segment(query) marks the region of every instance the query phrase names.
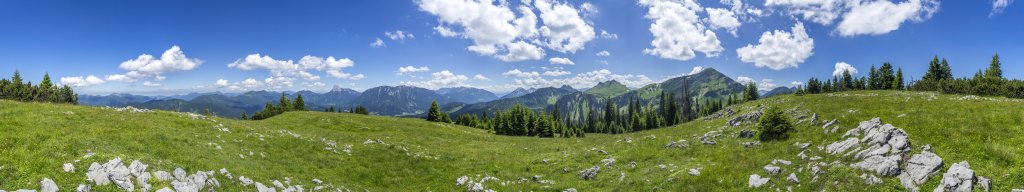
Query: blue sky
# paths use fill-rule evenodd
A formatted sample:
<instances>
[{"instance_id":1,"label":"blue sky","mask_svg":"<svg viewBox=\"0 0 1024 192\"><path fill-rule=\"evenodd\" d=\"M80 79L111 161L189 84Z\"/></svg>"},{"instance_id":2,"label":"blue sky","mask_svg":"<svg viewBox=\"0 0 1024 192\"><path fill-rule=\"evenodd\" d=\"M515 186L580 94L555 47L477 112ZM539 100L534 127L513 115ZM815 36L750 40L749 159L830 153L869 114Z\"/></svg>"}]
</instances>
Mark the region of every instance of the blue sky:
<instances>
[{"instance_id":1,"label":"blue sky","mask_svg":"<svg viewBox=\"0 0 1024 192\"><path fill-rule=\"evenodd\" d=\"M46 71L58 82L75 86L77 91L89 94L128 93L155 95L218 91L237 92L252 90L329 90L333 85L360 90L382 85L411 85L434 89L444 87L473 86L501 93L519 87L539 87L568 85L582 89L612 79L637 87L694 71L695 67L713 67L735 79L756 81L762 89L794 85L790 82L831 76L840 61L866 74L869 67L888 61L903 69L908 79L922 76L929 60L936 55L949 59L956 76L968 76L987 66L993 53L1000 53L1006 77L1024 78L1021 58L1024 29L1024 9L1008 0L960 1L916 0L753 0L646 0L632 1L610 0L576 1L538 0L519 1L431 0L326 1L0 1L0 71L5 77L17 70L36 83Z\"/></svg>"}]
</instances>

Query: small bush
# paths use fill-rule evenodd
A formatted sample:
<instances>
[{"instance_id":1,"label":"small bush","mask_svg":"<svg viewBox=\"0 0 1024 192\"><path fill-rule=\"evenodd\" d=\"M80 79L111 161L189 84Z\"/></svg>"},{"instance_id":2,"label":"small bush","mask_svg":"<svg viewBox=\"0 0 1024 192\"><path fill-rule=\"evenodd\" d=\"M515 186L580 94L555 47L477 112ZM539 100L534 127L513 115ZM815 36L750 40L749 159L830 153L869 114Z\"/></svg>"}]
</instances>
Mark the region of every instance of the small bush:
<instances>
[{"instance_id":1,"label":"small bush","mask_svg":"<svg viewBox=\"0 0 1024 192\"><path fill-rule=\"evenodd\" d=\"M788 138L788 132L792 130L793 126L790 119L779 109L775 107L768 108L760 119L757 127L759 131L759 139L762 141L783 140Z\"/></svg>"}]
</instances>

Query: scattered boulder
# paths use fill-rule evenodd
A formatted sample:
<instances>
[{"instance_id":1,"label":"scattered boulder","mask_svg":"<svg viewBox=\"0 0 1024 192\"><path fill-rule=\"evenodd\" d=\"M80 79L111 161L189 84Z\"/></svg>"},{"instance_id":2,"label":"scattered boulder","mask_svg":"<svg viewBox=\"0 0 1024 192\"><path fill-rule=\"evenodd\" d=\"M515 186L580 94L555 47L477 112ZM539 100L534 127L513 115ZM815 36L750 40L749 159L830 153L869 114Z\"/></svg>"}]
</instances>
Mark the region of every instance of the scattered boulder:
<instances>
[{"instance_id":1,"label":"scattered boulder","mask_svg":"<svg viewBox=\"0 0 1024 192\"><path fill-rule=\"evenodd\" d=\"M602 159L601 162L605 167L609 167L613 166L616 160L613 158L605 158L607 159Z\"/></svg>"},{"instance_id":2,"label":"scattered boulder","mask_svg":"<svg viewBox=\"0 0 1024 192\"><path fill-rule=\"evenodd\" d=\"M170 173L169 173L165 171L156 171L154 174L155 178L158 180L163 181L167 181L173 179L173 178Z\"/></svg>"},{"instance_id":3,"label":"scattered boulder","mask_svg":"<svg viewBox=\"0 0 1024 192\"><path fill-rule=\"evenodd\" d=\"M763 178L756 174L753 174L749 176L748 181L748 187L753 188L757 188L767 183L770 179L771 178Z\"/></svg>"},{"instance_id":4,"label":"scattered boulder","mask_svg":"<svg viewBox=\"0 0 1024 192\"><path fill-rule=\"evenodd\" d=\"M171 182L172 187L177 191L180 192L197 192L200 190L200 186L196 185L196 183L187 181L183 181L175 180Z\"/></svg>"},{"instance_id":5,"label":"scattered boulder","mask_svg":"<svg viewBox=\"0 0 1024 192\"><path fill-rule=\"evenodd\" d=\"M808 148L811 144L810 142L806 143L795 142L794 145L795 146L801 148L799 149L804 149Z\"/></svg>"},{"instance_id":6,"label":"scattered boulder","mask_svg":"<svg viewBox=\"0 0 1024 192\"><path fill-rule=\"evenodd\" d=\"M913 155L907 163L906 168L899 176L900 181L903 186L909 190L915 190L920 185L926 182L931 177L937 174L942 167L943 163L942 158L941 158L935 154L928 151L925 151L918 154Z\"/></svg>"},{"instance_id":7,"label":"scattered boulder","mask_svg":"<svg viewBox=\"0 0 1024 192\"><path fill-rule=\"evenodd\" d=\"M56 192L58 191L58 187L56 183L52 180L48 178L44 178L40 183L41 187L40 191L43 192Z\"/></svg>"},{"instance_id":8,"label":"scattered boulder","mask_svg":"<svg viewBox=\"0 0 1024 192\"><path fill-rule=\"evenodd\" d=\"M987 178L979 176L977 178L977 185L987 192L991 190L991 180Z\"/></svg>"},{"instance_id":9,"label":"scattered boulder","mask_svg":"<svg viewBox=\"0 0 1024 192\"><path fill-rule=\"evenodd\" d=\"M849 138L843 141L833 143L826 146L826 152L833 155L841 153L855 146L859 143L859 140L855 138Z\"/></svg>"},{"instance_id":10,"label":"scattered boulder","mask_svg":"<svg viewBox=\"0 0 1024 192\"><path fill-rule=\"evenodd\" d=\"M838 125L838 120L836 119L832 119L834 120L828 121L822 126L822 128L825 133L834 133L837 128L838 128L837 123ZM834 128L831 129L831 130L828 128L832 127ZM837 126L835 127L832 126Z\"/></svg>"},{"instance_id":11,"label":"scattered boulder","mask_svg":"<svg viewBox=\"0 0 1024 192\"><path fill-rule=\"evenodd\" d=\"M787 181L794 183L799 183L799 179L797 177L795 173L791 173L787 178Z\"/></svg>"},{"instance_id":12,"label":"scattered boulder","mask_svg":"<svg viewBox=\"0 0 1024 192\"><path fill-rule=\"evenodd\" d=\"M727 125L734 127L739 126L745 123L746 122L755 122L759 120L759 119L762 115L765 108L763 106L757 110L735 117L727 121Z\"/></svg>"},{"instance_id":13,"label":"scattered boulder","mask_svg":"<svg viewBox=\"0 0 1024 192\"><path fill-rule=\"evenodd\" d=\"M600 171L600 167L598 166L594 166L590 168L580 171L579 174L580 177L585 180L590 180L596 177L596 174Z\"/></svg>"},{"instance_id":14,"label":"scattered boulder","mask_svg":"<svg viewBox=\"0 0 1024 192\"><path fill-rule=\"evenodd\" d=\"M173 171L173 175L175 180L184 181L188 179L187 176L187 174L182 168L178 167Z\"/></svg>"},{"instance_id":15,"label":"scattered boulder","mask_svg":"<svg viewBox=\"0 0 1024 192\"><path fill-rule=\"evenodd\" d=\"M139 188L143 191L149 191L150 188L151 190L152 185L150 184L148 184L148 182L152 177L150 173L148 172L143 172L136 178L137 184L138 182Z\"/></svg>"},{"instance_id":16,"label":"scattered boulder","mask_svg":"<svg viewBox=\"0 0 1024 192\"><path fill-rule=\"evenodd\" d=\"M753 131L749 129L744 129L740 131L737 137L740 138L750 138L754 137L756 133Z\"/></svg>"},{"instance_id":17,"label":"scattered boulder","mask_svg":"<svg viewBox=\"0 0 1024 192\"><path fill-rule=\"evenodd\" d=\"M887 176L897 176L900 172L899 165L901 161L901 157L896 155L890 156L872 156L867 158L860 162L851 165L851 167L856 168L860 168L861 170L865 170L872 171L880 175Z\"/></svg>"},{"instance_id":18,"label":"scattered boulder","mask_svg":"<svg viewBox=\"0 0 1024 192\"><path fill-rule=\"evenodd\" d=\"M763 169L770 175L776 175L781 172L781 168L770 164L763 167Z\"/></svg>"},{"instance_id":19,"label":"scattered boulder","mask_svg":"<svg viewBox=\"0 0 1024 192\"><path fill-rule=\"evenodd\" d=\"M868 174L864 174L860 176L865 180L865 184L870 185L874 185L881 184L882 182L882 180L874 175Z\"/></svg>"},{"instance_id":20,"label":"scattered boulder","mask_svg":"<svg viewBox=\"0 0 1024 192\"><path fill-rule=\"evenodd\" d=\"M65 172L72 173L70 172L75 172L75 168L73 164L69 163L65 163L64 165L63 163L63 171Z\"/></svg>"},{"instance_id":21,"label":"scattered boulder","mask_svg":"<svg viewBox=\"0 0 1024 192\"><path fill-rule=\"evenodd\" d=\"M563 192L576 192L578 191L574 188L570 188L563 190Z\"/></svg>"},{"instance_id":22,"label":"scattered boulder","mask_svg":"<svg viewBox=\"0 0 1024 192\"><path fill-rule=\"evenodd\" d=\"M976 178L974 171L970 167L969 163L965 161L958 163L954 163L943 175L943 177L940 183L934 191L942 191L946 190L955 191L969 191L973 190L973 185Z\"/></svg>"},{"instance_id":23,"label":"scattered boulder","mask_svg":"<svg viewBox=\"0 0 1024 192\"><path fill-rule=\"evenodd\" d=\"M695 176L699 176L700 174L700 173L699 169L695 168L691 168L688 173L691 175Z\"/></svg>"},{"instance_id":24,"label":"scattered boulder","mask_svg":"<svg viewBox=\"0 0 1024 192\"><path fill-rule=\"evenodd\" d=\"M78 192L90 192L91 190L91 189L90 185L84 184L80 184L76 189L75 191Z\"/></svg>"},{"instance_id":25,"label":"scattered boulder","mask_svg":"<svg viewBox=\"0 0 1024 192\"><path fill-rule=\"evenodd\" d=\"M772 164L777 164L790 165L793 163L790 161L780 159L776 159L772 161Z\"/></svg>"},{"instance_id":26,"label":"scattered boulder","mask_svg":"<svg viewBox=\"0 0 1024 192\"><path fill-rule=\"evenodd\" d=\"M101 165L95 162L90 165L90 166L89 170L86 175L87 176L87 180L92 181L95 185L100 186L102 186L110 183L106 169Z\"/></svg>"},{"instance_id":27,"label":"scattered boulder","mask_svg":"<svg viewBox=\"0 0 1024 192\"><path fill-rule=\"evenodd\" d=\"M740 144L747 148L752 148L760 145L761 143L758 141L755 141L751 142L741 142Z\"/></svg>"},{"instance_id":28,"label":"scattered boulder","mask_svg":"<svg viewBox=\"0 0 1024 192\"><path fill-rule=\"evenodd\" d=\"M812 125L816 124L818 119L818 115L817 113L813 113L811 118L810 120L810 124Z\"/></svg>"},{"instance_id":29,"label":"scattered boulder","mask_svg":"<svg viewBox=\"0 0 1024 192\"><path fill-rule=\"evenodd\" d=\"M263 183L256 182L255 184L258 192L276 192L276 190L272 187L268 187L262 184Z\"/></svg>"},{"instance_id":30,"label":"scattered boulder","mask_svg":"<svg viewBox=\"0 0 1024 192\"><path fill-rule=\"evenodd\" d=\"M239 180L243 186L247 186L250 185L254 183L253 180L250 179L245 177L246 176L241 176L240 175Z\"/></svg>"},{"instance_id":31,"label":"scattered boulder","mask_svg":"<svg viewBox=\"0 0 1024 192\"><path fill-rule=\"evenodd\" d=\"M165 187L156 191L157 192L173 192L175 191L169 188Z\"/></svg>"},{"instance_id":32,"label":"scattered boulder","mask_svg":"<svg viewBox=\"0 0 1024 192\"><path fill-rule=\"evenodd\" d=\"M129 166L128 168L130 172L132 175L137 177L141 175L145 172L148 167L148 165L144 164L137 160L134 160Z\"/></svg>"}]
</instances>

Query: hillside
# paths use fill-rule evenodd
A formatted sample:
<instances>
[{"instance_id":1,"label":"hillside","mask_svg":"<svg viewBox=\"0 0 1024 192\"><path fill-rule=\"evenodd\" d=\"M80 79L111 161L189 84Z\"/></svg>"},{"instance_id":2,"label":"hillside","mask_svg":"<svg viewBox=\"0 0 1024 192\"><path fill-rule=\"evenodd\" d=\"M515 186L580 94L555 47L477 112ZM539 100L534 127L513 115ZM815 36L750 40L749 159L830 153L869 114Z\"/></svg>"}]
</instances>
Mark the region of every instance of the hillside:
<instances>
[{"instance_id":1,"label":"hillside","mask_svg":"<svg viewBox=\"0 0 1024 192\"><path fill-rule=\"evenodd\" d=\"M594 95L600 98L605 98L618 96L626 93L630 91L626 86L614 80L610 80L612 81L602 82L592 88L585 91L585 93L589 94Z\"/></svg>"},{"instance_id":2,"label":"hillside","mask_svg":"<svg viewBox=\"0 0 1024 192\"><path fill-rule=\"evenodd\" d=\"M127 167L134 159L149 165L146 172L171 171L181 166L190 175L200 171L213 171L222 191L254 191L254 185L242 186L239 180L241 175L272 188L275 180L309 189L313 188L382 191L465 191L468 185L500 191L556 191L572 188L582 191L649 191L655 189L673 191L785 191L791 187L795 191L883 191L904 190L898 178L848 167L859 160L852 156L830 155L823 149L826 145L843 140L842 134L875 117L905 131L912 149L908 154L919 154L925 144L944 161L939 171L919 188L926 191L935 188L945 173L955 162L967 161L978 176L990 179L994 192L1024 188L1024 136L1024 100L913 92L883 91L857 91L803 96L784 95L728 107L722 117L685 123L677 126L619 135L589 134L584 138L538 138L499 136L477 129L413 119L318 112L292 112L261 121L240 121L161 111L148 112L79 106L0 101L0 166L0 190L39 189L40 180L50 178L64 191L86 183L86 175L92 162L102 164L119 156ZM734 127L726 122L755 110L760 105L780 107L801 121L787 141L762 143L746 148L742 143L756 141L751 138L736 138L741 130L752 127L750 122ZM752 174L770 178L765 185L753 190L747 185ZM826 132L821 125L832 118L838 121L835 133ZM865 186L864 172L880 178L881 184ZM171 182L154 179L147 183L154 189L169 187ZM581 179L581 171L599 167L592 180ZM115 185L93 186L93 191L117 191ZM782 172L770 177L764 167L773 164ZM74 164L75 173L61 172L64 163ZM799 185L786 180L791 173L799 180ZM232 179L219 172L223 167L233 175ZM805 151L794 143L810 143ZM808 123L815 113L818 123ZM702 145L702 140L716 143Z\"/></svg>"}]
</instances>

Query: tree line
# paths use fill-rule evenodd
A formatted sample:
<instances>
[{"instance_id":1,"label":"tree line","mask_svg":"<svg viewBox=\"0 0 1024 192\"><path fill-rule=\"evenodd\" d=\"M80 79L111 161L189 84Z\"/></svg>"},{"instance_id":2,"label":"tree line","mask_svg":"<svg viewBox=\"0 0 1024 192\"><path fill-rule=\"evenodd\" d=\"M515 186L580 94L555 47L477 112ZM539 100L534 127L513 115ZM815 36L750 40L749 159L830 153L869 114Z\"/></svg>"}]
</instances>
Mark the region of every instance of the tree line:
<instances>
[{"instance_id":1,"label":"tree line","mask_svg":"<svg viewBox=\"0 0 1024 192\"><path fill-rule=\"evenodd\" d=\"M77 95L70 86L66 85L58 86L52 82L48 74L44 74L42 81L37 85L33 85L32 82L25 82L18 71L15 71L11 78L12 79L0 79L0 99L13 100L27 102L41 102L60 103L77 104Z\"/></svg>"},{"instance_id":2,"label":"tree line","mask_svg":"<svg viewBox=\"0 0 1024 192\"><path fill-rule=\"evenodd\" d=\"M836 92L858 90L904 90L906 86L901 67L894 70L892 63L886 62L877 68L872 65L867 76L858 78L852 76L850 70L845 70L841 75L833 76L831 80L828 79L822 80L812 77L802 86L798 86L797 90L795 94L799 95L806 94L831 93Z\"/></svg>"},{"instance_id":3,"label":"tree line","mask_svg":"<svg viewBox=\"0 0 1024 192\"><path fill-rule=\"evenodd\" d=\"M712 114L722 109L726 106L741 103L745 101L758 99L757 87L752 84L745 86L743 95L730 95L725 98L717 98L697 99L690 96L687 82L684 78L681 96L677 98L675 93L661 92L657 101L645 103L638 97L629 98L624 110L619 107L614 99L606 98L603 109L592 108L588 110L582 119L572 121L564 117L557 105L553 107L551 111L535 111L519 104L505 110L500 110L490 117L486 112L482 114L462 114L452 122L448 114L442 111L435 101L431 106L426 117L427 121L450 123L489 130L500 135L549 137L584 137L586 133L598 133L615 134L647 130L659 127L672 126L691 121L703 116Z\"/></svg>"},{"instance_id":4,"label":"tree line","mask_svg":"<svg viewBox=\"0 0 1024 192\"><path fill-rule=\"evenodd\" d=\"M1024 81L1015 79L1011 80L1003 77L1002 64L997 53L995 54L986 69L977 71L973 77L956 78L947 59L936 56L931 59L924 76L919 80L905 80L901 67L894 70L892 64L885 62L879 69L872 66L867 77L854 78L849 71L844 71L841 76L833 76L831 80L820 80L816 78L810 78L804 86L799 86L796 92L797 95L807 94L828 93L855 90L902 90L925 91L934 91L949 94L965 94L989 96L1002 96L1010 98L1024 98Z\"/></svg>"},{"instance_id":5,"label":"tree line","mask_svg":"<svg viewBox=\"0 0 1024 192\"><path fill-rule=\"evenodd\" d=\"M931 61L925 75L921 80L912 82L908 89L919 91L935 91L948 94L965 94L989 96L1002 96L1010 98L1024 98L1024 81L1017 79L1007 79L1003 77L1002 65L998 54L994 54L986 70L979 69L972 77L955 78L952 74L947 60L944 58L940 61L936 55Z\"/></svg>"},{"instance_id":6,"label":"tree line","mask_svg":"<svg viewBox=\"0 0 1024 192\"><path fill-rule=\"evenodd\" d=\"M270 102L266 103L263 110L254 113L251 117L244 111L241 117L242 120L262 120L291 111L307 111L304 100L301 94L297 94L295 101L290 101L283 92L280 97L277 106ZM368 115L369 113L368 109L362 106L358 106L350 109L346 112L350 113ZM337 110L332 106L325 109L324 112L345 112L339 109Z\"/></svg>"}]
</instances>

